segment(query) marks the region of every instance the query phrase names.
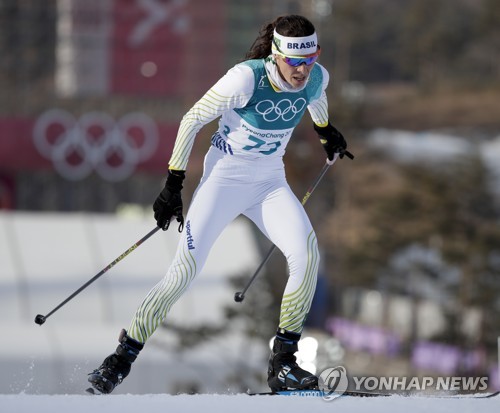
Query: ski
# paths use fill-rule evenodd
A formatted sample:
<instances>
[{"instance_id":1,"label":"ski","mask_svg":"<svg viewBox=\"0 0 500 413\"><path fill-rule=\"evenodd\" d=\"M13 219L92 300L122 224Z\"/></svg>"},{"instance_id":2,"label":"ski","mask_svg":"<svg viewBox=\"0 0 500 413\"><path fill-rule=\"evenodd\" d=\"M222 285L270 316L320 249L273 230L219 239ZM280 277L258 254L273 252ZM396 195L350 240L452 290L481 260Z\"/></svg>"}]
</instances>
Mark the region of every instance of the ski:
<instances>
[{"instance_id":1,"label":"ski","mask_svg":"<svg viewBox=\"0 0 500 413\"><path fill-rule=\"evenodd\" d=\"M318 389L305 389L303 390L298 389L294 390L283 390L274 392L274 391L255 393L247 393L251 396L283 396L306 397L323 397L329 395L335 395L336 392L326 393L322 390ZM373 392L352 391L346 391L342 393L337 393L339 397L343 396L358 397L384 397L393 395L391 394Z\"/></svg>"},{"instance_id":2,"label":"ski","mask_svg":"<svg viewBox=\"0 0 500 413\"><path fill-rule=\"evenodd\" d=\"M441 395L423 395L419 396L418 394L412 394L415 396L420 397L443 398L450 398L465 399L469 398L474 399L479 399L492 398L498 396L500 393L500 391L494 391L496 392L488 393L473 393L469 394L465 393L457 394L445 395L447 394Z\"/></svg>"},{"instance_id":3,"label":"ski","mask_svg":"<svg viewBox=\"0 0 500 413\"><path fill-rule=\"evenodd\" d=\"M489 393L459 394L444 395L430 394L421 394L415 393L411 394L405 393L386 393L362 391L349 391L349 390L342 393L338 393L338 397L388 397L392 396L409 397L445 398L455 399L466 398L476 399L491 398L498 396L500 391ZM247 394L251 396L281 396L304 397L322 397L335 395L335 392L327 393L319 389L307 389L305 390L285 390L273 392L274 391L255 393L248 392Z\"/></svg>"}]
</instances>

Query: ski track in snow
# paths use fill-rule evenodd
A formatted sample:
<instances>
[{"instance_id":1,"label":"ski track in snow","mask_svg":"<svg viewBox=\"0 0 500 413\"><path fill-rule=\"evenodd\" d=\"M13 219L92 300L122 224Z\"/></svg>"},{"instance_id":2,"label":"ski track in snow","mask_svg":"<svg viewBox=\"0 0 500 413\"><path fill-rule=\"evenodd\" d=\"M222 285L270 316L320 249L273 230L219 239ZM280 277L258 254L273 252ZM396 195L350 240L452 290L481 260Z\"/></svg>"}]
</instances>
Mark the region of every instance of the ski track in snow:
<instances>
[{"instance_id":1,"label":"ski track in snow","mask_svg":"<svg viewBox=\"0 0 500 413\"><path fill-rule=\"evenodd\" d=\"M500 397L485 399L460 398L460 399L433 398L422 396L409 397L399 396L372 398L343 397L332 401L326 401L318 397L313 398L275 396L249 396L244 394L232 395L205 394L201 395L134 395L130 394L124 395L93 396L89 395L40 395L19 394L15 395L0 395L0 413L56 413L60 412L77 413L137 413L198 412L264 413L285 409L286 413L296 412L305 413L309 412L376 413L388 413L392 412L417 413L425 412L432 413L491 413L500 411Z\"/></svg>"}]
</instances>

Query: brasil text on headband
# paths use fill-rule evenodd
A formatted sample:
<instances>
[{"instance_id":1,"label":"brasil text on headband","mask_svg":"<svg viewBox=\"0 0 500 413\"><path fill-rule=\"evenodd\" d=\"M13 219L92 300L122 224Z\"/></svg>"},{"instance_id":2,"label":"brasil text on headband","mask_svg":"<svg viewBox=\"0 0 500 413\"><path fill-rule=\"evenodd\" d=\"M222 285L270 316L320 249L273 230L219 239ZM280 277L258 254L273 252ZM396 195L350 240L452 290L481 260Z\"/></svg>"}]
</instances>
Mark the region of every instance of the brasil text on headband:
<instances>
[{"instance_id":1,"label":"brasil text on headband","mask_svg":"<svg viewBox=\"0 0 500 413\"><path fill-rule=\"evenodd\" d=\"M282 54L289 56L305 56L310 55L316 53L318 46L317 37L316 32L309 36L299 37L289 37L280 35L276 30L274 30L273 37L273 52L278 51Z\"/></svg>"}]
</instances>

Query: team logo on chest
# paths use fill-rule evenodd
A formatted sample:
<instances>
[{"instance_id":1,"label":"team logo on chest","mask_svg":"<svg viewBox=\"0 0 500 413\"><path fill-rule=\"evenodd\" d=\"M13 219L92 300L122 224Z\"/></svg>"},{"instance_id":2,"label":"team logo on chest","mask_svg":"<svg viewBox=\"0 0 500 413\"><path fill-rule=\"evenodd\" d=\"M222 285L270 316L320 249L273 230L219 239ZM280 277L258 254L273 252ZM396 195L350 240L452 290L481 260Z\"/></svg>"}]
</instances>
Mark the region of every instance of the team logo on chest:
<instances>
[{"instance_id":1,"label":"team logo on chest","mask_svg":"<svg viewBox=\"0 0 500 413\"><path fill-rule=\"evenodd\" d=\"M273 122L280 119L286 122L293 120L295 116L303 111L306 105L306 99L300 97L293 102L289 99L283 99L277 102L268 99L260 101L256 106L255 109L267 122Z\"/></svg>"}]
</instances>

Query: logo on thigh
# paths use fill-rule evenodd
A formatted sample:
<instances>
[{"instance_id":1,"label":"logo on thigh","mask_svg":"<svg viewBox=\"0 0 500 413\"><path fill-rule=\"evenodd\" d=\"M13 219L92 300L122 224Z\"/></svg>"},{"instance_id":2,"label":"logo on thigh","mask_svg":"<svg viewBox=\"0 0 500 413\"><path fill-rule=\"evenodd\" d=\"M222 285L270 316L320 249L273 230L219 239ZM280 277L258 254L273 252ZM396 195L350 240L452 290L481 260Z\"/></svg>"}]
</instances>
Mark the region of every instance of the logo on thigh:
<instances>
[{"instance_id":1,"label":"logo on thigh","mask_svg":"<svg viewBox=\"0 0 500 413\"><path fill-rule=\"evenodd\" d=\"M191 231L190 221L188 220L186 224L186 233L187 245L189 250L195 249L194 245L194 241Z\"/></svg>"}]
</instances>

